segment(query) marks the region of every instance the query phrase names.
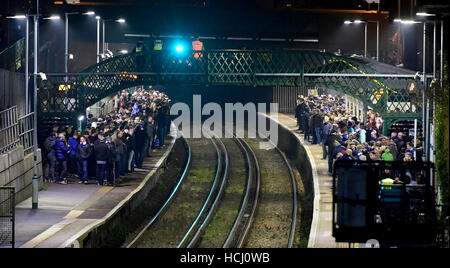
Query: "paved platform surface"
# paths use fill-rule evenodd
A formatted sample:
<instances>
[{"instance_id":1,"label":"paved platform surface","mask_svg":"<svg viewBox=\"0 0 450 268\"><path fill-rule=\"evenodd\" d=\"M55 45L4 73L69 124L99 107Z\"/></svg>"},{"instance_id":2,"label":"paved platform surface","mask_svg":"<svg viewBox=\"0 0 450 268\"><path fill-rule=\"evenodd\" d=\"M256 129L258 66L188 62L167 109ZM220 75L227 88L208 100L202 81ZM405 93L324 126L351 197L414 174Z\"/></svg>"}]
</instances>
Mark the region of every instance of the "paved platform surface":
<instances>
[{"instance_id":1,"label":"paved platform surface","mask_svg":"<svg viewBox=\"0 0 450 268\"><path fill-rule=\"evenodd\" d=\"M304 146L308 152L313 169L313 173L316 195L315 199L313 220L308 247L319 248L326 248L347 247L341 243L337 243L332 235L332 178L328 173L328 160L322 160L323 153L322 149L322 145L313 145L304 142L304 135L299 132L294 114L288 114L278 113L277 121L293 132ZM316 189L318 189L318 195Z\"/></svg>"},{"instance_id":2,"label":"paved platform surface","mask_svg":"<svg viewBox=\"0 0 450 268\"><path fill-rule=\"evenodd\" d=\"M25 248L51 248L64 247L66 243L70 238L86 229L86 227L97 222L119 207L121 202L125 199L137 188L148 174L159 167L163 162L164 157L172 147L176 134L172 133L166 139L164 147L153 152L151 157L146 157L142 169L135 169L135 171L119 178L121 182L114 187L110 186L98 186L95 178L90 178L88 185L78 184L78 179L69 179L69 184L65 185L51 183L47 183L45 189L39 192L39 207L36 211L32 209L31 198L27 199L16 206L15 240L15 246Z\"/></svg>"}]
</instances>

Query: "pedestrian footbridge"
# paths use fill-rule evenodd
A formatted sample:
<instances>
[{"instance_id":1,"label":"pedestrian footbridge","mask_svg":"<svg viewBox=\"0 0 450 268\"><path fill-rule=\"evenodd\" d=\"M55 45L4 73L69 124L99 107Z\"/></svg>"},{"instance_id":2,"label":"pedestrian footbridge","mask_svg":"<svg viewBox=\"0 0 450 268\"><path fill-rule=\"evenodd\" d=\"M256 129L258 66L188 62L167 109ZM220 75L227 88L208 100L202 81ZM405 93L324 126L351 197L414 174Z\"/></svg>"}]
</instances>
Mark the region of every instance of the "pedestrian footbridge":
<instances>
[{"instance_id":1,"label":"pedestrian footbridge","mask_svg":"<svg viewBox=\"0 0 450 268\"><path fill-rule=\"evenodd\" d=\"M414 80L414 72L398 68L361 57L345 57L329 53L313 51L273 50L207 50L199 52L186 52L182 53L162 50L127 54L111 58L89 67L80 73L72 74L47 74L47 79L39 82L38 100L40 117L67 116L74 118L80 114L84 114L86 108L105 97L125 88L142 85L173 85L177 84L207 86L221 85L234 86L313 86L331 89L347 94L359 100L381 114L387 127L398 121L405 120L421 119L422 109L422 91L418 86L419 82Z\"/></svg>"}]
</instances>

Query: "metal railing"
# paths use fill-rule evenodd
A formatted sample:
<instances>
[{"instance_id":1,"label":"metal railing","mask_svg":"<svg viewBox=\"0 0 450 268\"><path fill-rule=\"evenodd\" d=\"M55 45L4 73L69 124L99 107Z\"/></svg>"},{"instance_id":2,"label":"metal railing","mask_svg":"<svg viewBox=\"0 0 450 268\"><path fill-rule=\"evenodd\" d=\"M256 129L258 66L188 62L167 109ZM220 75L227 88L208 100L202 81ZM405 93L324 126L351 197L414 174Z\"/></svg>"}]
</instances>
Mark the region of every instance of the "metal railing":
<instances>
[{"instance_id":1,"label":"metal railing","mask_svg":"<svg viewBox=\"0 0 450 268\"><path fill-rule=\"evenodd\" d=\"M24 154L26 155L33 152L34 144L33 131L34 133L34 113L30 113L18 119L19 136L20 142L24 149Z\"/></svg>"},{"instance_id":2,"label":"metal railing","mask_svg":"<svg viewBox=\"0 0 450 268\"><path fill-rule=\"evenodd\" d=\"M23 145L25 154L31 153L33 149L34 143L33 137L34 125L33 123L34 113L31 113L21 117L18 116L17 105L0 112L0 154L3 154L12 150L19 145Z\"/></svg>"},{"instance_id":3,"label":"metal railing","mask_svg":"<svg viewBox=\"0 0 450 268\"><path fill-rule=\"evenodd\" d=\"M15 187L8 187L0 186L0 248L9 247L14 248L15 242Z\"/></svg>"},{"instance_id":4,"label":"metal railing","mask_svg":"<svg viewBox=\"0 0 450 268\"><path fill-rule=\"evenodd\" d=\"M19 144L18 117L17 110L17 105L0 112L0 154L2 154L12 150Z\"/></svg>"}]
</instances>

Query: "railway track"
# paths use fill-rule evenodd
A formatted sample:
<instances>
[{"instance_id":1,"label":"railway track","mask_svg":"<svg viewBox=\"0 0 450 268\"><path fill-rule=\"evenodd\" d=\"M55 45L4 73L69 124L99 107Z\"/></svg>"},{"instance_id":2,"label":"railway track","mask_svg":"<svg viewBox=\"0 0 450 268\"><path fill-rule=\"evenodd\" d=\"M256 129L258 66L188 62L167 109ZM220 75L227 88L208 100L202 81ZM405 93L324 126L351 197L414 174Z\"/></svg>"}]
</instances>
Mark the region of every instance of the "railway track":
<instances>
[{"instance_id":1,"label":"railway track","mask_svg":"<svg viewBox=\"0 0 450 268\"><path fill-rule=\"evenodd\" d=\"M247 236L243 246L252 248L267 247L281 248L285 247L289 248L293 247L297 218L297 189L296 180L292 168L284 154L279 148L275 146L266 148L260 148L260 142L263 139L245 139L253 150L260 164L260 176L261 184L260 193L257 210L254 216L253 223Z\"/></svg>"},{"instance_id":2,"label":"railway track","mask_svg":"<svg viewBox=\"0 0 450 268\"><path fill-rule=\"evenodd\" d=\"M215 139L201 138L203 139L186 139L188 153L189 157L184 172L172 192L169 198L154 217L149 222L126 247L183 247L191 245L196 241L202 228L204 228L205 222L210 216L220 197L220 191L223 190L224 181L226 177L226 152L224 147Z\"/></svg>"},{"instance_id":3,"label":"railway track","mask_svg":"<svg viewBox=\"0 0 450 268\"><path fill-rule=\"evenodd\" d=\"M127 247L205 247L209 248L274 247L292 247L295 228L297 205L295 180L289 163L282 152L277 149L269 150L265 152L258 148L258 140L235 138L231 139L186 139L188 154L189 158L183 173L169 198L157 213ZM273 227L266 231L263 227L268 220ZM280 172L268 173L271 165ZM276 192L271 192L270 187L277 188ZM273 241L268 244L269 239Z\"/></svg>"}]
</instances>

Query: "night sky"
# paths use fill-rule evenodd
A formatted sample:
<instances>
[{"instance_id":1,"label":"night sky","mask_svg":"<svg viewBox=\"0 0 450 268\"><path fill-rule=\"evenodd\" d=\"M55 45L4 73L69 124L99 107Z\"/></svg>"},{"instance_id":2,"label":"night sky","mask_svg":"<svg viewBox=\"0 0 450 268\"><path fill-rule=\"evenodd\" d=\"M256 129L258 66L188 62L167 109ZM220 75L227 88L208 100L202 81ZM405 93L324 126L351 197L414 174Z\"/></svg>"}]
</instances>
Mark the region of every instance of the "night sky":
<instances>
[{"instance_id":1,"label":"night sky","mask_svg":"<svg viewBox=\"0 0 450 268\"><path fill-rule=\"evenodd\" d=\"M297 48L333 51L353 51L360 54L364 44L363 35L363 27L343 25L344 19L369 19L381 21L381 51L387 55L389 42L399 28L391 21L399 16L398 1L390 0L381 0L381 5L368 3L363 0L347 0L343 1L327 0L194 0L112 0L108 1L98 0L81 1L81 5L54 4L59 1L40 0L40 13L44 16L59 14L63 19L65 12L84 12L92 10L104 18L115 19L121 17L126 18L127 22L124 26L109 22L107 26L106 42L120 44L130 43L116 49L131 47L138 40L124 37L125 33L164 35L271 38L316 38L321 41L317 44L303 43L299 44L242 42L210 42L207 48L269 48L275 46L287 48ZM0 11L0 50L4 49L25 35L24 22L4 18L8 15L34 13L36 6L36 0L1 0ZM84 16L70 16L69 26L71 45L77 60L81 59L80 55L92 54L91 50L95 49L96 31L95 18ZM60 70L60 55L64 46L64 25L63 20L59 22L42 21L40 25L41 45L46 49L47 57L53 62L47 62L55 71ZM407 68L416 69L420 64L421 27L404 28L404 40L408 45L404 52L404 62ZM429 10L435 5L448 4L448 0L414 0L417 5L411 10L411 1L402 0L400 16L406 18L425 8ZM375 26L369 23L368 36L370 54L374 56ZM81 62L74 60L74 69L81 69L92 62ZM383 14L364 14L368 9L375 13L379 7ZM327 12L311 12L312 9L319 10L332 10Z\"/></svg>"}]
</instances>

